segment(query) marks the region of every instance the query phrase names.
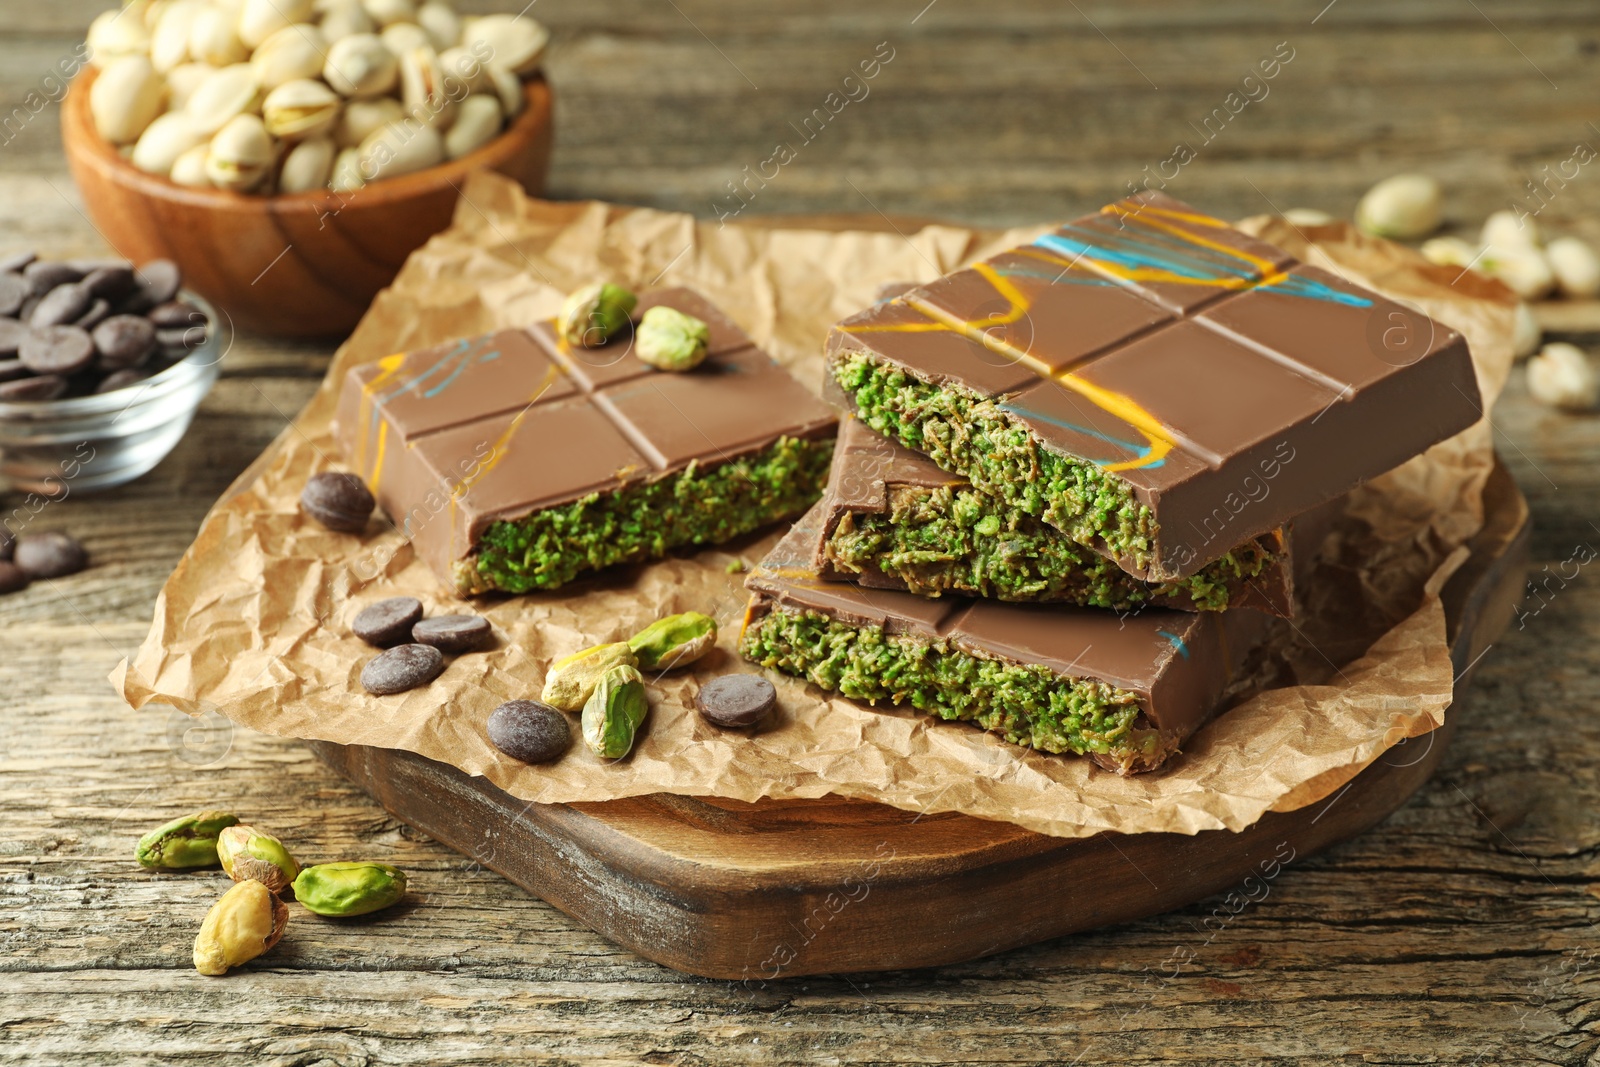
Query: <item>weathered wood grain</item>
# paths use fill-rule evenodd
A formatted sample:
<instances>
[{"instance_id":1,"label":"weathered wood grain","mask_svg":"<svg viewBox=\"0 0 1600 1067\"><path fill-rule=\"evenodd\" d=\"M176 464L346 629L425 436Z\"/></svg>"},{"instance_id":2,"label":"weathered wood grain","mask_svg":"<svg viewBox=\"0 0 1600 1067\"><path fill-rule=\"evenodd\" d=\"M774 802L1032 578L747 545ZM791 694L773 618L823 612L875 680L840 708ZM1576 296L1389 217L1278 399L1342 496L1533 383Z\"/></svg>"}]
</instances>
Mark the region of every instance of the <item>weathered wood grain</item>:
<instances>
[{"instance_id":1,"label":"weathered wood grain","mask_svg":"<svg viewBox=\"0 0 1600 1067\"><path fill-rule=\"evenodd\" d=\"M762 990L680 976L616 948L495 875L403 827L296 745L238 730L184 735L188 720L126 711L104 676L144 636L154 595L211 502L310 394L327 351L237 341L219 385L180 450L146 479L113 493L54 504L37 522L82 533L97 557L93 570L0 602L0 1063L281 1064L452 1063L769 1063L1596 1064L1600 1007L1600 603L1593 566L1562 568L1581 546L1600 548L1600 419L1557 415L1528 402L1519 371L1496 414L1501 450L1533 507L1536 599L1480 664L1471 702L1438 776L1375 831L1282 873L1265 899L1229 916L1222 897L1164 916L952 967L864 979L804 978ZM549 68L559 96L553 190L710 213L710 201L880 39L905 44L860 105L853 104L753 204L750 211L870 211L852 183L882 210L1014 223L1089 209L1154 159L1279 39L1300 49L1257 112L1253 103L1173 188L1219 212L1245 214L1295 202L1344 212L1369 182L1400 167L1427 167L1449 180L1452 216L1470 224L1514 194L1525 174L1600 135L1587 127L1600 91L1600 31L1592 4L1479 0L1474 5L1432 0L1385 3L1309 3L979 4L910 2L767 5L542 2L533 10L559 32ZM369 855L413 871L416 902L380 922L332 923L297 916L286 941L259 965L222 980L203 980L188 966L190 940L221 876L150 876L130 863L133 838L162 818L225 803L291 838L310 859ZM36 243L59 255L101 251L61 165L53 116L0 147L0 245ZM105 2L0 3L0 103L17 101ZM1600 218L1600 181L1586 169L1541 218ZM1163 88L1152 91L1084 21L1085 14ZM752 91L688 23L688 18L758 81ZM1561 87L1553 91L1515 50L1520 48Z\"/></svg>"},{"instance_id":2,"label":"weathered wood grain","mask_svg":"<svg viewBox=\"0 0 1600 1067\"><path fill-rule=\"evenodd\" d=\"M549 186L553 195L638 202L711 216L735 206L726 186L771 157L779 141L793 143L797 159L754 193L749 212L873 210L1006 224L1088 211L1188 141L1199 154L1170 183L1173 193L1233 216L1304 203L1345 214L1370 183L1401 167L1431 170L1449 184L1452 216L1472 222L1526 194L1523 181L1568 158L1579 141L1600 149L1591 102L1600 96L1600 18L1587 4L1425 1L1380 4L1318 0L1271 5L1164 0L1150 4L969 3L917 0L869 6L840 0L760 10L713 0L543 3L533 10L558 33L548 65L557 93L558 151ZM110 6L105 0L15 5L0 43L0 112L10 112L75 43L88 11ZM808 142L794 130L884 40L894 49L894 60ZM1295 56L1208 144L1195 129L1283 41ZM3 148L14 166L49 172L60 156L55 116L49 108ZM1585 169L1552 199L1546 218L1600 215L1600 182ZM468 6L486 10L508 6L483 0Z\"/></svg>"}]
</instances>

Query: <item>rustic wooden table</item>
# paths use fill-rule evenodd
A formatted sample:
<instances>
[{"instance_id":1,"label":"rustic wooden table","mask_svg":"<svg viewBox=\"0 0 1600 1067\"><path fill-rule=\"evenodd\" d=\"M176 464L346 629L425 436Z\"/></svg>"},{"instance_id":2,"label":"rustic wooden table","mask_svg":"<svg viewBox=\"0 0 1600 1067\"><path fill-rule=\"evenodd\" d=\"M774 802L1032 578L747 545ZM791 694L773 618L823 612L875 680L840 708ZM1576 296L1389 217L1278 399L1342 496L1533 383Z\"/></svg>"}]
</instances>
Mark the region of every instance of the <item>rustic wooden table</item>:
<instances>
[{"instance_id":1,"label":"rustic wooden table","mask_svg":"<svg viewBox=\"0 0 1600 1067\"><path fill-rule=\"evenodd\" d=\"M1595 1064L1600 1061L1600 728L1600 600L1588 559L1600 543L1600 418L1562 417L1530 403L1519 372L1495 415L1501 450L1533 505L1536 598L1485 660L1442 771L1410 804L1369 835L1284 871L1265 898L1231 915L1214 900L1162 917L936 971L797 979L760 991L678 975L618 949L512 885L404 827L294 743L173 715L129 713L104 678L144 636L154 595L210 503L309 397L331 349L240 337L188 438L152 475L118 491L51 504L32 527L75 531L95 556L92 570L0 600L0 1062L212 1063L248 1054L272 1064L560 1062L1299 1063ZM1447 181L1452 219L1465 225L1512 201L1539 208L1527 187L1600 138L1600 29L1593 5L1546 2L1179 2L796 4L544 1L534 10L558 35L548 66L559 97L553 196L598 196L714 215L741 207L727 188L789 141L795 156L766 186L747 185L745 212L897 212L1001 223L1061 217L1105 201L1184 142L1196 151L1169 188L1221 214L1306 204L1345 214L1367 183L1400 168L1425 168ZM219 887L214 877L153 877L131 865L132 839L173 814L214 804L243 812L328 856L369 855L413 870L417 890L404 910L354 931L307 921L265 961L223 981L200 979L188 963L193 929ZM49 70L106 0L0 1L0 246L33 245L54 256L104 252L61 165ZM1600 180L1583 168L1568 182L1546 184L1541 219L1597 236ZM894 56L863 98L806 135L803 121L884 40ZM1262 98L1204 127L1254 63L1286 46L1293 54Z\"/></svg>"}]
</instances>

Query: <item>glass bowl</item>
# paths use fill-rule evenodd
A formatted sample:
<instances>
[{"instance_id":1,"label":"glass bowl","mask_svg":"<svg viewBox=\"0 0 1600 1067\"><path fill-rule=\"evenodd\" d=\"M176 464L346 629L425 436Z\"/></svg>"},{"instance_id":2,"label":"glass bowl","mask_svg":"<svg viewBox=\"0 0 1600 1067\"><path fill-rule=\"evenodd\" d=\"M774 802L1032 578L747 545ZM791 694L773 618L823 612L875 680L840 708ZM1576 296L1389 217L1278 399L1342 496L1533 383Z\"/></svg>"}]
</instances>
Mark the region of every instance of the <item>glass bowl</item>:
<instances>
[{"instance_id":1,"label":"glass bowl","mask_svg":"<svg viewBox=\"0 0 1600 1067\"><path fill-rule=\"evenodd\" d=\"M180 297L206 314L207 340L182 360L139 383L110 393L50 401L0 402L0 488L55 497L67 492L95 491L124 484L151 470L174 448L191 423L198 406L216 382L225 348L216 312L209 303L186 290Z\"/></svg>"}]
</instances>

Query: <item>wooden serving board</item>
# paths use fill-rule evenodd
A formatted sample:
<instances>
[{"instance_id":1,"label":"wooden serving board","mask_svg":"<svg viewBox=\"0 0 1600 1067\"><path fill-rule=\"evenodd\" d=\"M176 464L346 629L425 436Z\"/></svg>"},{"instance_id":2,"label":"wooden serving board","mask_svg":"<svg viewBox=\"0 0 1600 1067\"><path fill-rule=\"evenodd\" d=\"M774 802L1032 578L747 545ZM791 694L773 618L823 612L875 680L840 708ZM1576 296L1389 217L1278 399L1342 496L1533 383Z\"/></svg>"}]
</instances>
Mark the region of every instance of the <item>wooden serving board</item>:
<instances>
[{"instance_id":1,"label":"wooden serving board","mask_svg":"<svg viewBox=\"0 0 1600 1067\"><path fill-rule=\"evenodd\" d=\"M1446 726L1395 748L1327 799L1295 812L1268 814L1246 831L1052 838L1011 825L950 813L923 816L877 804L839 798L751 803L661 795L593 804L543 805L519 801L485 781L417 755L395 750L311 742L316 755L355 781L394 815L526 888L614 941L654 961L694 974L759 983L805 974L900 969L950 963L1177 908L1241 883L1274 876L1282 866L1367 830L1402 805L1432 774L1449 742L1476 661L1506 627L1523 595L1529 547L1528 506L1503 466L1496 469L1484 496L1489 520L1472 543L1473 556L1443 590L1457 679Z\"/></svg>"}]
</instances>

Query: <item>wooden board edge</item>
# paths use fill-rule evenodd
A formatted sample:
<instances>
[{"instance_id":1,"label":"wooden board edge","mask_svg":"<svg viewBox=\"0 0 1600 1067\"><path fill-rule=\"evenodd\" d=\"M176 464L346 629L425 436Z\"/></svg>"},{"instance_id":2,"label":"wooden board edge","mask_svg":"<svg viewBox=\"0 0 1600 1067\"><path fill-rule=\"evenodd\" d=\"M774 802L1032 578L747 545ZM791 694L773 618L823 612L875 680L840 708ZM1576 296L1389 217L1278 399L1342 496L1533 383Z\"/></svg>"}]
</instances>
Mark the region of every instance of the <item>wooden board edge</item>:
<instances>
[{"instance_id":1,"label":"wooden board edge","mask_svg":"<svg viewBox=\"0 0 1600 1067\"><path fill-rule=\"evenodd\" d=\"M853 872L825 864L820 872L761 873L748 876L644 849L606 823L603 805L523 805L487 782L410 753L312 741L313 752L369 792L398 817L510 879L625 947L667 966L699 975L761 983L804 974L922 967L955 962L1095 927L1123 922L1189 904L1255 877L1269 880L1283 867L1363 832L1395 811L1432 775L1454 732L1476 664L1509 624L1523 592L1531 537L1526 502L1499 464L1484 491L1488 522L1473 543L1474 554L1444 589L1458 679L1446 726L1390 751L1327 800L1296 811L1268 814L1246 831L1056 839L1033 834L1000 833L996 846L949 865L897 861L894 827L883 828L884 855L857 860ZM1092 882L1116 886L1091 902L1051 908L1048 903L1068 888ZM427 812L407 800L430 796ZM982 921L1000 906L1001 923Z\"/></svg>"}]
</instances>

